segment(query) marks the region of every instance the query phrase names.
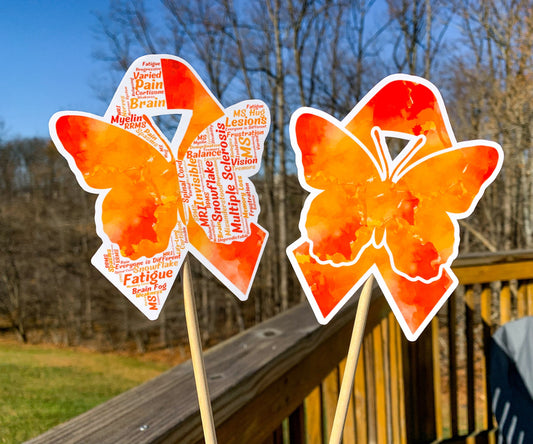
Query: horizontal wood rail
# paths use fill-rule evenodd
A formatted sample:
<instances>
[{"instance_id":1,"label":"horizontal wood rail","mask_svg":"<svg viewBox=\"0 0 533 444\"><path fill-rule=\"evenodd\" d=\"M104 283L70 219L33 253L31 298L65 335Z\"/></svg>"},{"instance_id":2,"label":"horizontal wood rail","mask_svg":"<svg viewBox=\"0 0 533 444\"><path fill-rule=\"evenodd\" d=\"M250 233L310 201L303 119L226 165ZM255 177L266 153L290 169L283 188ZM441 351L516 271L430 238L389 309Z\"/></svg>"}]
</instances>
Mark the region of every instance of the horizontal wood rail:
<instances>
[{"instance_id":1,"label":"horizontal wood rail","mask_svg":"<svg viewBox=\"0 0 533 444\"><path fill-rule=\"evenodd\" d=\"M454 263L452 268L459 279L460 283L464 285L470 284L487 283L497 281L507 281L515 279L529 279L533 278L533 251L527 250L504 253L481 253L466 255L458 258Z\"/></svg>"},{"instance_id":2,"label":"horizontal wood rail","mask_svg":"<svg viewBox=\"0 0 533 444\"><path fill-rule=\"evenodd\" d=\"M488 338L496 326L513 318L533 314L533 251L475 255L457 259L453 269L463 284L415 344L405 341L380 290L375 287L344 436L344 444L363 443L488 442L494 429L487 390L485 357ZM219 444L326 443L331 425L357 303L351 302L326 326L319 325L307 303L303 303L210 349L205 357ZM139 443L201 443L203 439L191 365L189 361L33 439L29 443Z\"/></svg>"}]
</instances>

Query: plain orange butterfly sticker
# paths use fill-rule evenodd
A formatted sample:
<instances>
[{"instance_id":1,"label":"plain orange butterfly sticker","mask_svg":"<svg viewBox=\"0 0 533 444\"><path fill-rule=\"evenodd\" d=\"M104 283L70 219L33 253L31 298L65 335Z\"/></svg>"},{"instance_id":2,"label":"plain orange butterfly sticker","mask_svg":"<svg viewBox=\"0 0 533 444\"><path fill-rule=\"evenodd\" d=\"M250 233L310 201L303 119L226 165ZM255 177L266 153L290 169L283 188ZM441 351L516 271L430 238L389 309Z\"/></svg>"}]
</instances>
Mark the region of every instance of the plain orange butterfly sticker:
<instances>
[{"instance_id":1,"label":"plain orange butterfly sticker","mask_svg":"<svg viewBox=\"0 0 533 444\"><path fill-rule=\"evenodd\" d=\"M398 74L386 78L376 85L342 121L313 108L300 108L292 115L290 130L301 185L310 193L304 204L299 224L301 238L288 247L287 253L318 320L326 324L371 274L375 276L407 338L414 341L459 283L450 266L458 253L459 239L459 220L471 214L487 186L496 178L503 161L503 151L497 143L483 140L456 142L440 93L434 85L422 78ZM393 158L387 144L388 138L400 138L406 146Z\"/></svg>"},{"instance_id":2,"label":"plain orange butterfly sticker","mask_svg":"<svg viewBox=\"0 0 533 444\"><path fill-rule=\"evenodd\" d=\"M243 300L247 298L268 234L257 222L260 209L255 188L248 178L259 170L264 142L270 125L269 108L260 100L247 100L226 108L221 105L191 66L185 60L169 55L149 55L137 59L127 71L103 117L81 112L59 112L50 119L50 133L60 153L66 158L80 185L87 191L98 194L95 210L95 222L102 245L92 258L93 264L150 319L157 318L186 255L189 250L238 297ZM157 115L180 115L173 137L168 138L156 123Z\"/></svg>"}]
</instances>

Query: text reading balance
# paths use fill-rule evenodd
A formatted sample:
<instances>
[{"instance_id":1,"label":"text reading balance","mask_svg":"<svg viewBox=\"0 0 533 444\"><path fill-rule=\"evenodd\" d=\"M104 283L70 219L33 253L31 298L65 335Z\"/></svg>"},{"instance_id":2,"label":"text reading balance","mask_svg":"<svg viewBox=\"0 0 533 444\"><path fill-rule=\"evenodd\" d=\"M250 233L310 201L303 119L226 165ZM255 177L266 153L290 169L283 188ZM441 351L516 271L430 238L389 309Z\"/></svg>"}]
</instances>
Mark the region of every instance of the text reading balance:
<instances>
[{"instance_id":1,"label":"text reading balance","mask_svg":"<svg viewBox=\"0 0 533 444\"><path fill-rule=\"evenodd\" d=\"M503 161L503 151L498 144L483 140L456 142L440 93L434 85L422 78L397 73L386 78L376 85L341 122L317 109L299 108L291 118L290 133L301 185L310 193L304 204L299 224L301 237L287 248L287 254L319 322L326 324L365 282L359 305L368 310L372 277L376 278L406 337L412 341L416 339L459 283L450 266L458 253L459 239L459 220L471 214L487 186L496 178ZM366 316L367 311L355 321L364 325L355 325L345 373L347 378L349 359L354 371L361 342L352 350L354 336L361 340ZM405 140L405 146L394 159L387 146L387 137ZM346 412L342 418L335 418L330 444L339 442Z\"/></svg>"},{"instance_id":2,"label":"text reading balance","mask_svg":"<svg viewBox=\"0 0 533 444\"><path fill-rule=\"evenodd\" d=\"M98 194L95 209L95 222L102 245L92 258L92 263L141 311L150 319L157 318L188 251L194 255L242 301L247 297L269 233L257 224L260 207L254 186L248 178L259 170L263 146L271 122L268 107L260 100L247 100L224 109L191 66L180 58L168 55L147 55L136 60L127 71L103 117L80 112L60 112L51 117L50 133L58 149L67 160L79 183L87 191ZM183 277L185 314L206 444L216 443L216 438L203 359L189 265L186 260ZM155 123L154 116L180 113L181 118L174 136L169 140Z\"/></svg>"},{"instance_id":3,"label":"text reading balance","mask_svg":"<svg viewBox=\"0 0 533 444\"><path fill-rule=\"evenodd\" d=\"M248 178L259 170L264 141L269 128L270 118L268 107L260 100L247 100L224 109L190 65L182 59L167 55L149 55L137 59L127 71L103 117L80 112L59 112L50 120L50 133L58 149L67 160L81 186L87 191L98 194L95 212L95 222L102 245L92 258L92 263L139 309L150 319L157 318L186 255L189 250L242 301L247 298L267 237L267 232L256 223L260 208L254 186ZM155 123L153 117L166 114L181 114L181 120L173 139L169 141Z\"/></svg>"}]
</instances>

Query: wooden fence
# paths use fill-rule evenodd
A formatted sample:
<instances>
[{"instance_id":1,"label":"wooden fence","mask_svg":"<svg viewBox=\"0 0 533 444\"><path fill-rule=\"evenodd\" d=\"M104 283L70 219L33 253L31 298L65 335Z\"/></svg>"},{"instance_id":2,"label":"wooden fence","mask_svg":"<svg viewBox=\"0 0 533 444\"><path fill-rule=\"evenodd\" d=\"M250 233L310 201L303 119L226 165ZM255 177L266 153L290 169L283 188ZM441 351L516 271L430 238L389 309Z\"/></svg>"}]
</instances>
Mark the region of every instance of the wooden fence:
<instances>
[{"instance_id":1,"label":"wooden fence","mask_svg":"<svg viewBox=\"0 0 533 444\"><path fill-rule=\"evenodd\" d=\"M490 409L490 397L487 391L486 362L488 338L498 326L512 319L533 314L533 252L513 252L460 258L453 265L461 285L416 343L410 343L403 338L401 331L379 289L375 288L343 439L343 443L445 443L460 442L477 443L494 442L494 425ZM206 352L206 363L219 444L326 444L332 422L355 312L355 303L351 303L325 327L317 323L306 302L221 344ZM187 362L146 383L123 394L70 421L65 423L30 441L32 443L136 443L203 443L191 364Z\"/></svg>"}]
</instances>

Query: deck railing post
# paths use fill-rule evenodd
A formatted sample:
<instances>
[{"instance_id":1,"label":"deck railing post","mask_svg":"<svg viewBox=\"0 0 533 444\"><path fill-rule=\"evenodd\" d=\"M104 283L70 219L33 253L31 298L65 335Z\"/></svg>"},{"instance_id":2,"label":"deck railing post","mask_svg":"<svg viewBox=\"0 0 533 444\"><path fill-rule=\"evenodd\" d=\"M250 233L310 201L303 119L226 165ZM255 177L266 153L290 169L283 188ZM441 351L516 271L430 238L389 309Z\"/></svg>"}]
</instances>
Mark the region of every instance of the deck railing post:
<instances>
[{"instance_id":1,"label":"deck railing post","mask_svg":"<svg viewBox=\"0 0 533 444\"><path fill-rule=\"evenodd\" d=\"M437 437L435 415L435 396L433 376L433 345L431 328L427 328L414 343L403 339L404 367L403 372L404 376L406 428L407 442L411 444L426 443L434 441Z\"/></svg>"},{"instance_id":2,"label":"deck railing post","mask_svg":"<svg viewBox=\"0 0 533 444\"><path fill-rule=\"evenodd\" d=\"M460 290L452 295L441 313L414 344L406 340L383 295L376 289L369 313L363 347L356 370L355 384L343 437L345 444L360 443L409 444L447 442L495 442L486 364L491 333L502 322L525 314L533 315L533 251L499 254L485 254L458 259L452 268L467 292L464 301ZM338 391L338 385L353 324L353 305L348 304L328 326L319 325L306 302L249 329L206 352L207 374L214 376L209 382L219 442L226 444L280 444L289 440L291 444L322 444L326 442ZM199 444L203 441L191 363L187 362L148 382L107 402L98 407L31 440L32 444L83 442L87 444L115 443L162 444L170 443Z\"/></svg>"},{"instance_id":3,"label":"deck railing post","mask_svg":"<svg viewBox=\"0 0 533 444\"><path fill-rule=\"evenodd\" d=\"M305 444L305 428L304 411L304 407L302 403L289 417L289 438L291 444Z\"/></svg>"}]
</instances>

